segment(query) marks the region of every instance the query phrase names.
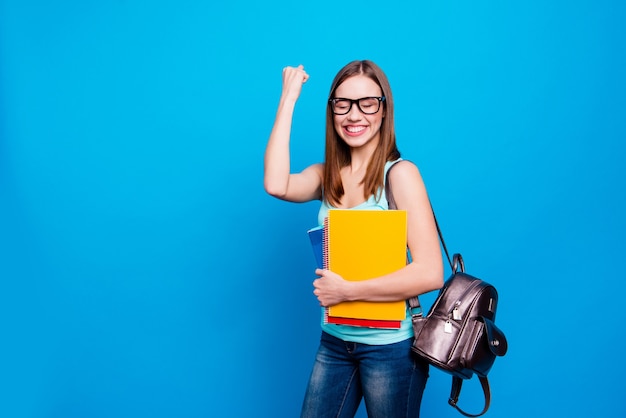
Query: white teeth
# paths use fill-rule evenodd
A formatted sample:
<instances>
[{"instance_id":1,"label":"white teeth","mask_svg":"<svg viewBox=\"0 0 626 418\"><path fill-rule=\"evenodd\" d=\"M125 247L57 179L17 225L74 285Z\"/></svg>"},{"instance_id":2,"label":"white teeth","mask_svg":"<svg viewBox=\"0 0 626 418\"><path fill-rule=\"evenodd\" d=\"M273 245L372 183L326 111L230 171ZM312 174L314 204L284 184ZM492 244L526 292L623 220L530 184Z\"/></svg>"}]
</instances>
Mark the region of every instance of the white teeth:
<instances>
[{"instance_id":1,"label":"white teeth","mask_svg":"<svg viewBox=\"0 0 626 418\"><path fill-rule=\"evenodd\" d=\"M348 131L352 133L356 133L361 131L365 129L365 127L361 126L357 126L359 127L348 127L346 128Z\"/></svg>"}]
</instances>

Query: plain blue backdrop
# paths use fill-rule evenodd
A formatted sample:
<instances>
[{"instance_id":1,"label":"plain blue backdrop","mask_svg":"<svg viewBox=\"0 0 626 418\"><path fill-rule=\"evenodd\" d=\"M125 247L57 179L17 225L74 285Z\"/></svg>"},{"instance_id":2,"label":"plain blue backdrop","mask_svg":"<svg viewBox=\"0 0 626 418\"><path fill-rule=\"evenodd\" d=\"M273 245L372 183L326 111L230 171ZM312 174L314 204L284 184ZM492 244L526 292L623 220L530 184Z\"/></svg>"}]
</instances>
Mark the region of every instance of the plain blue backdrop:
<instances>
[{"instance_id":1,"label":"plain blue backdrop","mask_svg":"<svg viewBox=\"0 0 626 418\"><path fill-rule=\"evenodd\" d=\"M626 185L624 165L626 132L626 9L622 1L596 0L503 2L499 1L217 2L155 0L69 1L1 0L0 5L0 416L9 418L244 417L296 417L319 336L319 308L311 291L315 264L305 231L316 223L317 203L291 204L270 198L263 190L263 154L280 94L282 67L303 64L310 75L297 106L292 135L292 167L296 171L323 158L325 102L334 73L352 59L373 59L387 72L394 91L399 149L420 167L450 250L463 253L468 272L496 284L501 295L497 322L509 338L509 352L492 368L492 417L624 417L623 388L623 321ZM433 369L423 404L423 417L459 417L447 404L450 377ZM480 410L482 400L477 381L466 383L460 403L472 412ZM434 294L422 297L428 306Z\"/></svg>"}]
</instances>

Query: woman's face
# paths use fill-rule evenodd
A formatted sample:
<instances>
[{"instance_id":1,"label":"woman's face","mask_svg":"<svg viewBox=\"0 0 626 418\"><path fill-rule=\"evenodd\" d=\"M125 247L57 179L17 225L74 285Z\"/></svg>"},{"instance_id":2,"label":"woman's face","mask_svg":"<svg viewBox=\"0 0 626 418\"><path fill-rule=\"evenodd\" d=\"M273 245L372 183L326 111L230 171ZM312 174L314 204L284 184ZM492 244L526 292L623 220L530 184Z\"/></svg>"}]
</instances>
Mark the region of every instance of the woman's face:
<instances>
[{"instance_id":1,"label":"woman's face","mask_svg":"<svg viewBox=\"0 0 626 418\"><path fill-rule=\"evenodd\" d=\"M380 129L384 115L384 106L381 102L377 112L373 114L364 114L356 103L352 103L351 107L347 114L341 115L334 115L334 127L338 134L349 147L358 148L371 143L377 145L380 138ZM336 88L334 98L352 99L353 100L370 97L382 97L382 92L378 84L371 79L363 75L355 75L345 80ZM366 107L365 112L370 112Z\"/></svg>"}]
</instances>

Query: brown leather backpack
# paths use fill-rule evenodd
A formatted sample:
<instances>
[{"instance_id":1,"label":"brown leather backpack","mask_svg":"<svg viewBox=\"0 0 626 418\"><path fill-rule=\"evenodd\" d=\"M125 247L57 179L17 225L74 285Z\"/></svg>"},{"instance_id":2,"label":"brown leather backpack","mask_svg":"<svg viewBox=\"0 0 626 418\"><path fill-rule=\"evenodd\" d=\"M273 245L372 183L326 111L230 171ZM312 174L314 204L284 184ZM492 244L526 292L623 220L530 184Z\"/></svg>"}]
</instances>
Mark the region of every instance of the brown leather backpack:
<instances>
[{"instance_id":1,"label":"brown leather backpack","mask_svg":"<svg viewBox=\"0 0 626 418\"><path fill-rule=\"evenodd\" d=\"M464 261L460 254L455 254L451 259L433 210L433 216L441 242L452 271L451 275L445 283L428 313L424 318L418 296L409 299L410 309L415 337L412 349L414 353L435 367L452 375L452 384L449 404L467 417L477 417L486 413L489 408L491 400L491 393L487 375L497 356L505 356L508 346L505 334L495 326L495 318L498 301L498 294L494 286L482 280L465 273ZM477 414L466 413L457 404L463 381L472 378L474 374L478 376L484 393L485 403L483 410ZM387 171L385 178L385 191L389 209L396 209Z\"/></svg>"},{"instance_id":2,"label":"brown leather backpack","mask_svg":"<svg viewBox=\"0 0 626 418\"><path fill-rule=\"evenodd\" d=\"M449 403L465 416L477 417L487 412L490 404L491 394L487 376L497 356L505 355L508 347L505 335L494 324L498 299L498 294L495 287L484 281L465 273L464 263L460 254L455 254L452 263L452 275L445 283L425 318L421 313L421 309L413 309L420 306L417 297L409 300L411 308L415 338L412 349L415 354L421 357L435 367L452 375L452 386ZM457 404L464 378L470 380L475 373L479 377L485 397L485 405L483 411L478 414L470 414L463 411Z\"/></svg>"}]
</instances>

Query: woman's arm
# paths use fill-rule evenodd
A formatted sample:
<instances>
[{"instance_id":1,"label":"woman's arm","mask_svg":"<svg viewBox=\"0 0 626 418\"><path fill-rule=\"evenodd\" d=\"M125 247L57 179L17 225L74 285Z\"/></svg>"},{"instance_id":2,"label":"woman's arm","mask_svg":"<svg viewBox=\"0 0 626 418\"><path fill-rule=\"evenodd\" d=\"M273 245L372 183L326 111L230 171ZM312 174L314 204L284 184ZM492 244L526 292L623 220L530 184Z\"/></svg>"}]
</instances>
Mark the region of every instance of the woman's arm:
<instances>
[{"instance_id":1,"label":"woman's arm","mask_svg":"<svg viewBox=\"0 0 626 418\"><path fill-rule=\"evenodd\" d=\"M411 161L400 161L389 173L389 179L395 201L398 209L407 210L407 240L411 254L412 262L398 271L373 279L355 282L346 281L338 275L328 270L315 270L320 277L314 281L314 293L318 298L322 306L331 306L341 302L357 300L370 301L395 301L402 300L440 288L443 284L443 263L437 230L427 193L421 176L417 167Z\"/></svg>"},{"instance_id":2,"label":"woman's arm","mask_svg":"<svg viewBox=\"0 0 626 418\"><path fill-rule=\"evenodd\" d=\"M302 202L321 198L322 164L316 164L307 168L300 173L292 174L290 170L290 140L292 120L296 102L300 94L302 86L309 77L301 64L298 68L287 67L283 68L283 88L273 128L265 151L264 180L265 191L273 196L287 201Z\"/></svg>"}]
</instances>

